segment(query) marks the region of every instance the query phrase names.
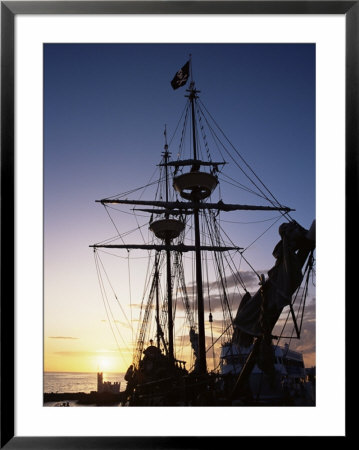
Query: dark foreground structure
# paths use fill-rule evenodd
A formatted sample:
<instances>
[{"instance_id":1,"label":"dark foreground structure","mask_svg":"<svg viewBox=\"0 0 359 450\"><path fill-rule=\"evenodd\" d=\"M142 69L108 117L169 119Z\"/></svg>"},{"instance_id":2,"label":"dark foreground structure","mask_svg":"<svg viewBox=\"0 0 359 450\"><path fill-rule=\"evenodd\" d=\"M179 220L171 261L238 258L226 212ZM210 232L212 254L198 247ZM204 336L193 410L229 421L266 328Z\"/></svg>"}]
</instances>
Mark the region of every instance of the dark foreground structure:
<instances>
[{"instance_id":1,"label":"dark foreground structure","mask_svg":"<svg viewBox=\"0 0 359 450\"><path fill-rule=\"evenodd\" d=\"M105 392L101 393L95 392L87 393L81 392L76 393L44 393L44 399L43 397L44 404L50 402L60 402L77 401L77 404L84 405L107 406L118 404L123 401L124 397L123 393L113 394L115 393Z\"/></svg>"}]
</instances>

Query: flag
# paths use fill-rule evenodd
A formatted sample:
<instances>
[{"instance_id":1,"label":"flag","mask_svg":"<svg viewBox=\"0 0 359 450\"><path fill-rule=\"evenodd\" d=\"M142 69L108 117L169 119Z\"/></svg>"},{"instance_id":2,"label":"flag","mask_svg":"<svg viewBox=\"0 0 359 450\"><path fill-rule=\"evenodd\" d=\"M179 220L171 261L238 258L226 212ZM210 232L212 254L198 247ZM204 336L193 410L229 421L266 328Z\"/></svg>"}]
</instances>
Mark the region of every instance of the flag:
<instances>
[{"instance_id":1,"label":"flag","mask_svg":"<svg viewBox=\"0 0 359 450\"><path fill-rule=\"evenodd\" d=\"M187 62L175 75L171 82L171 85L174 90L182 86L187 82L189 75L189 61L187 61Z\"/></svg>"}]
</instances>

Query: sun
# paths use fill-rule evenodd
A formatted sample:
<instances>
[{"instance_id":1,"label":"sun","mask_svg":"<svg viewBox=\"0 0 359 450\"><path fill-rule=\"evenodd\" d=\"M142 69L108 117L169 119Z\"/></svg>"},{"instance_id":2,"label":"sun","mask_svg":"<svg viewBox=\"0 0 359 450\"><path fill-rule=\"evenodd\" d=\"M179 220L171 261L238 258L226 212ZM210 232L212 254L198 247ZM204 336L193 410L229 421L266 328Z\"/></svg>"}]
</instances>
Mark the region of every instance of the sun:
<instances>
[{"instance_id":1,"label":"sun","mask_svg":"<svg viewBox=\"0 0 359 450\"><path fill-rule=\"evenodd\" d=\"M110 371L113 367L113 362L110 358L101 356L102 357L97 358L97 364L98 370L99 372Z\"/></svg>"},{"instance_id":2,"label":"sun","mask_svg":"<svg viewBox=\"0 0 359 450\"><path fill-rule=\"evenodd\" d=\"M130 364L130 361L128 364L124 359L124 364L119 361L119 354L111 350L98 350L91 359L92 371L97 372L121 373L125 372Z\"/></svg>"}]
</instances>

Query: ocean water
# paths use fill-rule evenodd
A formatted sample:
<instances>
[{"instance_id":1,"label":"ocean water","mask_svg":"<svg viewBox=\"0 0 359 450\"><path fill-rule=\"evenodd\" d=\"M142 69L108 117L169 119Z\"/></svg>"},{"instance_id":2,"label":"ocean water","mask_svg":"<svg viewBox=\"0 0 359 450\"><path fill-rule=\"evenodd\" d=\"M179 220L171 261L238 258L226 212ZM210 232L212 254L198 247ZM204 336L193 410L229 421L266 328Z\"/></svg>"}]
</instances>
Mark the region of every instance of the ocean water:
<instances>
[{"instance_id":1,"label":"ocean water","mask_svg":"<svg viewBox=\"0 0 359 450\"><path fill-rule=\"evenodd\" d=\"M64 372L44 372L44 393L48 393L83 392L87 393L97 390L97 373L86 373ZM124 373L109 373L103 372L103 380L113 382L121 382L120 391L124 391L127 383L124 379Z\"/></svg>"}]
</instances>

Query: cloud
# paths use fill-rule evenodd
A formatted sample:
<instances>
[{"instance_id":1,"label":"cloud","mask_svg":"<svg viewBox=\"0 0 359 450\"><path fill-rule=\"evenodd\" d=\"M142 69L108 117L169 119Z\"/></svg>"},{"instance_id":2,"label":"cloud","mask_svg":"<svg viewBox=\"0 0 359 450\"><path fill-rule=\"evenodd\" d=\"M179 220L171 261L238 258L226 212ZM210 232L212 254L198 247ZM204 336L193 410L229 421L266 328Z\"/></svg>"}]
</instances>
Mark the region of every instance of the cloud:
<instances>
[{"instance_id":1,"label":"cloud","mask_svg":"<svg viewBox=\"0 0 359 450\"><path fill-rule=\"evenodd\" d=\"M257 290L259 281L257 275L252 271L242 271L229 275L224 278L223 283L228 289L237 286L241 281L246 286L247 290L252 289ZM215 281L207 283L203 283L203 289L205 292L208 288L212 290L222 289L221 282ZM186 287L187 294L190 296L196 294L196 287L195 283L189 283ZM260 273L267 274L267 271L261 271Z\"/></svg>"},{"instance_id":2,"label":"cloud","mask_svg":"<svg viewBox=\"0 0 359 450\"><path fill-rule=\"evenodd\" d=\"M224 298L218 294L212 294L208 300L208 295L204 295L204 309L206 313L210 313L209 312L211 308L211 312L222 311L222 303L224 302ZM242 297L239 293L228 293L228 300L230 307L231 311L235 314L237 310ZM183 298L177 298L177 310L182 312L185 308ZM196 310L196 297L188 297L189 303L192 310Z\"/></svg>"},{"instance_id":3,"label":"cloud","mask_svg":"<svg viewBox=\"0 0 359 450\"><path fill-rule=\"evenodd\" d=\"M312 298L305 306L304 311L303 322L303 326L307 323L313 322L314 321L315 323L316 315L316 311L315 298ZM276 325L283 326L285 321L286 320L289 313L289 307L286 307L283 311L281 316ZM299 305L298 306L295 302L293 306L293 307L295 314L297 314ZM288 326L293 324L292 320L290 315L290 319L288 322ZM297 319L299 321L300 321L301 315L301 313Z\"/></svg>"},{"instance_id":4,"label":"cloud","mask_svg":"<svg viewBox=\"0 0 359 450\"><path fill-rule=\"evenodd\" d=\"M316 317L315 298L312 298L305 307L300 339L281 339L280 345L284 345L285 342L290 343L290 348L297 351L301 352L311 360L315 365L316 339ZM275 330L279 335L283 326L288 312L287 308L278 322ZM285 329L283 333L284 336L291 336L291 332L293 328L293 323L291 318L289 318ZM300 326L300 319L298 322L298 326ZM298 308L294 308L296 312ZM295 331L292 335L295 336Z\"/></svg>"},{"instance_id":5,"label":"cloud","mask_svg":"<svg viewBox=\"0 0 359 450\"><path fill-rule=\"evenodd\" d=\"M225 285L229 288L233 287L238 285L239 281L242 281L245 285L247 289L252 288L256 288L258 287L258 283L259 281L257 275L252 271L240 271L242 272L237 272L233 274L226 277L224 281ZM215 288L219 285L218 284L217 282L214 282L210 283L210 288Z\"/></svg>"},{"instance_id":6,"label":"cloud","mask_svg":"<svg viewBox=\"0 0 359 450\"><path fill-rule=\"evenodd\" d=\"M175 340L177 344L181 344L183 346L189 346L191 345L190 341L189 334L183 334L185 335L175 337ZM212 344L212 340L210 336L206 336L205 342L206 346L206 348L210 347Z\"/></svg>"},{"instance_id":7,"label":"cloud","mask_svg":"<svg viewBox=\"0 0 359 450\"><path fill-rule=\"evenodd\" d=\"M78 337L66 336L50 336L47 338L51 339L64 340L76 340L80 339Z\"/></svg>"},{"instance_id":8,"label":"cloud","mask_svg":"<svg viewBox=\"0 0 359 450\"><path fill-rule=\"evenodd\" d=\"M110 357L115 356L120 356L120 352L117 350L104 350L100 351L60 351L54 352L52 353L60 356L71 357L94 357L103 356ZM130 353L123 349L121 349L121 354L128 353Z\"/></svg>"},{"instance_id":9,"label":"cloud","mask_svg":"<svg viewBox=\"0 0 359 450\"><path fill-rule=\"evenodd\" d=\"M134 309L140 309L144 308L145 304L133 303L132 303L131 307ZM151 308L149 308L153 310L155 309L155 305L151 305Z\"/></svg>"},{"instance_id":10,"label":"cloud","mask_svg":"<svg viewBox=\"0 0 359 450\"><path fill-rule=\"evenodd\" d=\"M227 289L227 296L231 311L235 314L237 310L243 295L236 292L231 292L231 289L239 285L239 279L243 282L246 288L252 296L258 291L259 287L258 283L259 281L257 275L252 271L240 271L226 277L223 282ZM206 313L209 313L211 308L211 312L222 311L222 305L225 301L222 294L221 296L218 291L222 291L221 285L216 281L208 283L204 283L203 289L204 293L204 308ZM196 310L196 287L194 283L186 286L186 289L189 303L192 310ZM177 302L177 310L181 311L185 310L183 298L178 297ZM210 291L210 297L207 296L208 288ZM266 271L259 272L266 274Z\"/></svg>"},{"instance_id":11,"label":"cloud","mask_svg":"<svg viewBox=\"0 0 359 450\"><path fill-rule=\"evenodd\" d=\"M131 327L127 322L115 321L116 322L120 324L121 326L122 327L127 328L131 328Z\"/></svg>"},{"instance_id":12,"label":"cloud","mask_svg":"<svg viewBox=\"0 0 359 450\"><path fill-rule=\"evenodd\" d=\"M129 325L125 323L115 319L115 320L110 321L113 323L121 324L123 326L129 327ZM101 321L102 323L106 323L109 321L105 319L102 319Z\"/></svg>"},{"instance_id":13,"label":"cloud","mask_svg":"<svg viewBox=\"0 0 359 450\"><path fill-rule=\"evenodd\" d=\"M224 325L222 320L218 320L214 319L212 324L212 328L215 336L213 337L217 337L221 335L224 331ZM231 328L230 329L231 331Z\"/></svg>"}]
</instances>

